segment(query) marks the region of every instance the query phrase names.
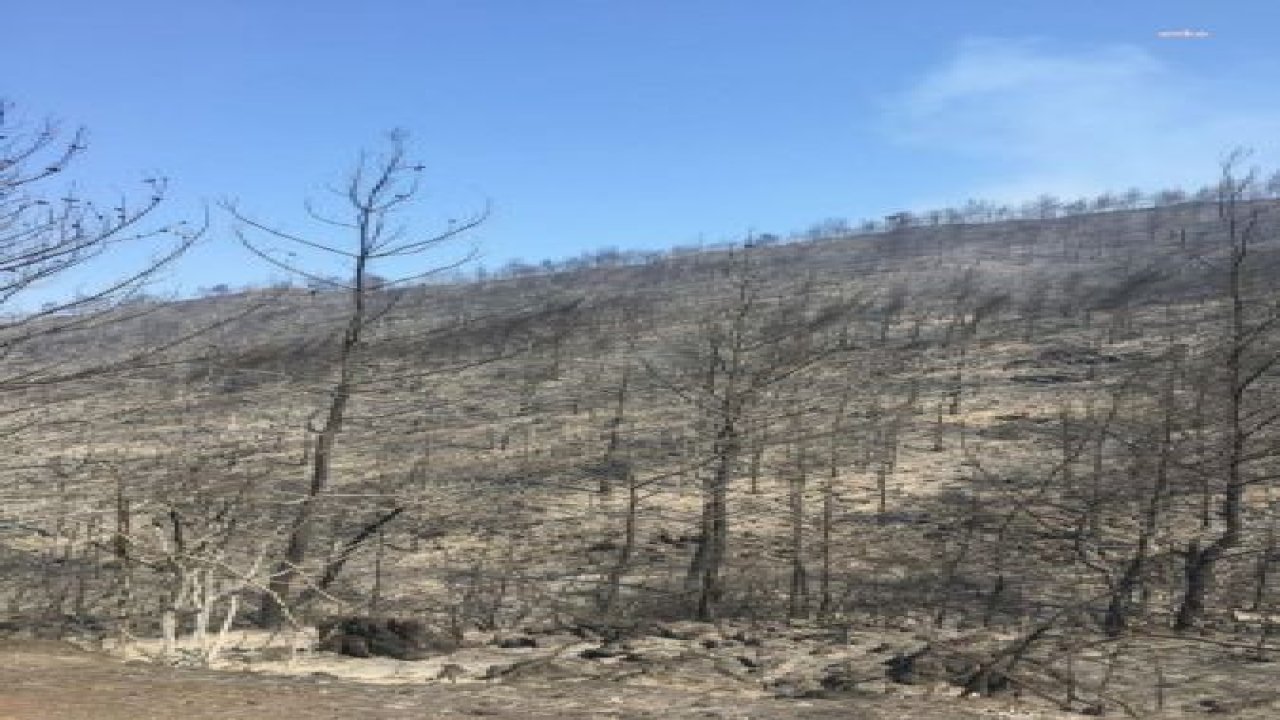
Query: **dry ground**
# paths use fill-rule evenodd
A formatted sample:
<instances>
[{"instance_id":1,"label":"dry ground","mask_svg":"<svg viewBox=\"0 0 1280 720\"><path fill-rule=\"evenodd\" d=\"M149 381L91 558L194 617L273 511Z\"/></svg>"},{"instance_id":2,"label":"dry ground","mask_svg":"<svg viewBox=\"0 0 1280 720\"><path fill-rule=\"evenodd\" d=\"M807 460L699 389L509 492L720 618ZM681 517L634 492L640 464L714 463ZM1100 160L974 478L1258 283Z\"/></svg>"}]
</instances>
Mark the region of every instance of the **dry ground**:
<instances>
[{"instance_id":1,"label":"dry ground","mask_svg":"<svg viewBox=\"0 0 1280 720\"><path fill-rule=\"evenodd\" d=\"M979 718L1066 720L1084 717L1027 693L986 698L960 698L958 689L945 683L895 684L884 677L884 658L920 644L916 633L884 629L851 631L847 644L807 638L813 631L781 629L749 648L741 646L699 651L707 638L729 636L704 633L693 639L639 637L623 645L632 651L630 661L582 659L578 649L596 645L540 635L539 648L499 649L489 642L417 662L351 658L312 650L304 636L291 641L298 651L281 653L290 643L279 639L268 649L246 650L244 639L234 641L220 670L194 669L88 651L64 641L0 638L0 720L218 720L276 718L400 720L435 718L707 718L742 719L841 718L845 720L967 720ZM1077 663L1081 698L1094 697L1105 656L1120 653L1108 665L1107 717L1164 718L1228 717L1238 720L1266 720L1280 717L1280 663L1253 660L1239 636L1211 638L1133 637L1119 645L1082 652ZM823 669L842 665L857 679L855 690L808 694L794 691L817 686L812 681ZM760 670L731 672L714 661L754 654ZM511 667L513 662L535 669L486 682L482 667ZM456 685L437 679L444 663L456 663L466 669ZM707 629L695 624L676 624L672 629Z\"/></svg>"},{"instance_id":2,"label":"dry ground","mask_svg":"<svg viewBox=\"0 0 1280 720\"><path fill-rule=\"evenodd\" d=\"M0 720L246 720L254 718L282 718L387 720L476 717L503 718L840 718L844 720L953 719L1008 717L1051 717L1016 711L1004 713L997 701L971 701L960 707L907 697L853 698L845 700L783 700L732 693L710 693L658 687L570 681L539 683L469 685L365 685L315 676L304 678L167 668L143 663L127 663L51 641L0 641Z\"/></svg>"}]
</instances>

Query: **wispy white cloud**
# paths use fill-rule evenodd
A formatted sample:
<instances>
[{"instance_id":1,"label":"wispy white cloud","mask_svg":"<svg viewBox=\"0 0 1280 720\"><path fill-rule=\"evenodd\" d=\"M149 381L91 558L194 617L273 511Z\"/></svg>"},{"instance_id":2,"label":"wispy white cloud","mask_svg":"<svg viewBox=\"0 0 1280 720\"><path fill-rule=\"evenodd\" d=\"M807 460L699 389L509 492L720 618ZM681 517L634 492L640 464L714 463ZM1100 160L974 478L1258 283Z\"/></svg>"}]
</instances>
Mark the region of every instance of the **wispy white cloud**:
<instances>
[{"instance_id":1,"label":"wispy white cloud","mask_svg":"<svg viewBox=\"0 0 1280 720\"><path fill-rule=\"evenodd\" d=\"M962 43L954 55L887 102L884 120L891 138L915 151L929 152L937 162L973 162L982 174L974 187L957 189L958 194L1004 200L1025 199L1046 192L1072 197L1134 186L1150 189L1172 186L1196 187L1212 181L1221 158L1235 146L1254 148L1253 162L1272 169L1280 158L1280 105L1260 93L1234 93L1216 78L1191 75L1138 46L1116 45L1077 51L1057 49L1037 40L971 39ZM1232 87L1268 87L1266 77L1249 84L1237 75Z\"/></svg>"}]
</instances>

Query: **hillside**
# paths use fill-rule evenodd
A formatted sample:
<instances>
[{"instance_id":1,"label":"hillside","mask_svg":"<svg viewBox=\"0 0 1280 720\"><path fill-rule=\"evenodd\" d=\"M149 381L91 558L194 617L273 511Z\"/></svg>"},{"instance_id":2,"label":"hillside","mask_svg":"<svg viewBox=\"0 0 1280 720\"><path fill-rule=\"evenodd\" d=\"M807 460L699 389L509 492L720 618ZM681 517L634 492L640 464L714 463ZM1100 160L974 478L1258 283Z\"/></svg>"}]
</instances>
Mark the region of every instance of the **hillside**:
<instances>
[{"instance_id":1,"label":"hillside","mask_svg":"<svg viewBox=\"0 0 1280 720\"><path fill-rule=\"evenodd\" d=\"M655 685L717 675L713 660L650 647L690 620L699 630L666 638L757 654L720 681L762 697L832 690L831 663L866 663L865 673L924 648L947 659L914 681L919 688L959 684L980 695L1015 686L1028 712L1156 712L1213 700L1205 669L1244 679L1236 698L1274 685L1248 662L1269 661L1274 598L1277 358L1280 347L1280 203L1225 200L1036 220L918 226L820 240L648 257L644 262L365 292L369 320L358 355L342 355L353 294L280 289L119 308L117 321L36 337L3 357L6 469L0 476L0 598L14 628L99 637L123 654L122 636L171 660L177 651L156 637L249 628L305 505L310 549L290 589L288 626L301 628L328 614L413 616L473 648L519 635L544 648L566 633L584 648L628 646ZM326 487L315 491L316 447L345 358L352 376ZM114 372L42 382L83 362L143 354ZM193 341L154 353L144 351L206 327ZM192 655L220 662L201 639ZM823 661L796 662L801 649Z\"/></svg>"}]
</instances>

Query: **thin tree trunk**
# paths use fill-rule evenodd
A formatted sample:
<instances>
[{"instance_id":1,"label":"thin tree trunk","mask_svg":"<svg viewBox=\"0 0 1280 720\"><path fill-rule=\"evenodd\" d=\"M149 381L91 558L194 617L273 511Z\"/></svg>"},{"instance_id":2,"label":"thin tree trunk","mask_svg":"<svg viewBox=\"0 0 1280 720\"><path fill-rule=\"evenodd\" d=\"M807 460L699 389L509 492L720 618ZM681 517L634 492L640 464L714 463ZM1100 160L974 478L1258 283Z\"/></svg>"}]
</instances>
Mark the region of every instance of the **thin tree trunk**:
<instances>
[{"instance_id":1,"label":"thin tree trunk","mask_svg":"<svg viewBox=\"0 0 1280 720\"><path fill-rule=\"evenodd\" d=\"M635 551L639 505L639 488L632 473L628 472L627 479L627 506L624 523L623 544L608 576L604 594L599 603L599 610L607 617L612 613L621 591L622 580L630 567L631 559Z\"/></svg>"},{"instance_id":2,"label":"thin tree trunk","mask_svg":"<svg viewBox=\"0 0 1280 720\"><path fill-rule=\"evenodd\" d=\"M820 539L820 559L821 569L819 581L819 614L824 618L834 610L831 590L832 560L832 544L831 540L835 506L835 488L839 473L839 444L842 439L844 420L850 395L847 389L842 395L832 423L829 451L827 476L822 489L822 505Z\"/></svg>"},{"instance_id":3,"label":"thin tree trunk","mask_svg":"<svg viewBox=\"0 0 1280 720\"><path fill-rule=\"evenodd\" d=\"M1249 247L1250 228L1240 228L1236 207L1237 189L1233 184L1229 196L1219 208L1227 224L1231 250L1227 296L1230 303L1229 348L1225 364L1227 397L1225 485L1221 507L1221 513L1225 527L1216 539L1203 546L1195 540L1187 546L1184 596L1175 621L1175 629L1182 631L1193 627L1203 618L1207 594L1211 586L1218 562L1224 554L1238 546L1241 540L1243 501L1246 478L1244 472L1246 432L1244 420L1244 398L1257 376L1247 376L1244 370L1244 355L1251 341L1245 322L1246 301L1243 283L1243 274ZM1228 175L1224 182L1233 182Z\"/></svg>"},{"instance_id":4,"label":"thin tree trunk","mask_svg":"<svg viewBox=\"0 0 1280 720\"><path fill-rule=\"evenodd\" d=\"M701 621L707 622L715 620L723 593L722 572L727 546L728 526L727 493L730 476L740 451L740 441L735 423L736 413L727 413L718 435L715 449L717 460L713 472L704 479L704 503L700 544L691 569L696 580L696 592L695 617Z\"/></svg>"},{"instance_id":5,"label":"thin tree trunk","mask_svg":"<svg viewBox=\"0 0 1280 720\"><path fill-rule=\"evenodd\" d=\"M788 606L790 618L802 617L807 611L808 601L808 589L807 572L804 562L804 495L807 483L807 464L806 459L807 449L802 438L795 450L795 469L790 485L789 502L791 533L791 575Z\"/></svg>"},{"instance_id":6,"label":"thin tree trunk","mask_svg":"<svg viewBox=\"0 0 1280 720\"><path fill-rule=\"evenodd\" d=\"M113 540L113 550L118 567L117 588L117 620L118 648L123 651L132 638L133 612L132 599L133 586L132 579L132 560L130 555L131 535L131 509L123 474L117 469L116 486L116 530Z\"/></svg>"},{"instance_id":7,"label":"thin tree trunk","mask_svg":"<svg viewBox=\"0 0 1280 720\"><path fill-rule=\"evenodd\" d=\"M1163 414L1154 480L1142 518L1139 534L1134 551L1121 576L1114 586L1103 625L1105 632L1112 637L1122 634L1128 627L1134 595L1139 592L1143 584L1150 547L1158 528L1162 506L1169 486L1169 464L1171 452L1175 396L1173 370L1170 368L1163 399Z\"/></svg>"},{"instance_id":8,"label":"thin tree trunk","mask_svg":"<svg viewBox=\"0 0 1280 720\"><path fill-rule=\"evenodd\" d=\"M598 492L603 495L609 495L612 491L612 466L621 443L620 434L621 428L625 420L626 403L628 395L630 367L628 364L623 370L616 394L614 414L610 421L610 430L604 465L606 469L600 475Z\"/></svg>"},{"instance_id":9,"label":"thin tree trunk","mask_svg":"<svg viewBox=\"0 0 1280 720\"><path fill-rule=\"evenodd\" d=\"M354 380L356 359L362 344L365 314L365 269L366 255L362 253L356 260L355 283L352 293L353 309L343 338L339 363L339 379L333 391L325 423L315 439L312 458L311 476L307 494L300 503L289 533L285 554L268 583L268 592L263 595L259 609L259 623L266 627L277 627L285 620L286 610L284 604L290 602L293 582L305 562L313 540L316 505L329 486L333 451L342 427Z\"/></svg>"}]
</instances>

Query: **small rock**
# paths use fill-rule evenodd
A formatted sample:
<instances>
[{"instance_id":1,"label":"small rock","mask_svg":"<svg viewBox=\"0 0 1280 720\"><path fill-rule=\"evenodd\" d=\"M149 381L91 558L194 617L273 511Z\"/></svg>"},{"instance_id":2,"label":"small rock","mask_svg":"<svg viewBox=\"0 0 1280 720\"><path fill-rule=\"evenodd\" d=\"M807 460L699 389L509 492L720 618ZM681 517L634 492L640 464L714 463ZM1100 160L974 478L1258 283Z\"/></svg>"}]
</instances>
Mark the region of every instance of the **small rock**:
<instances>
[{"instance_id":1,"label":"small rock","mask_svg":"<svg viewBox=\"0 0 1280 720\"><path fill-rule=\"evenodd\" d=\"M819 682L823 689L835 693L845 693L858 691L858 681L854 669L847 663L837 663L824 668L822 677Z\"/></svg>"},{"instance_id":2,"label":"small rock","mask_svg":"<svg viewBox=\"0 0 1280 720\"><path fill-rule=\"evenodd\" d=\"M794 699L819 697L823 694L821 689L812 679L796 673L789 673L765 684L765 689L773 693L774 697Z\"/></svg>"},{"instance_id":3,"label":"small rock","mask_svg":"<svg viewBox=\"0 0 1280 720\"><path fill-rule=\"evenodd\" d=\"M464 677L466 673L464 667L455 663L447 663L442 666L436 677L437 681L447 681L451 684L456 684L458 678Z\"/></svg>"},{"instance_id":4,"label":"small rock","mask_svg":"<svg viewBox=\"0 0 1280 720\"><path fill-rule=\"evenodd\" d=\"M496 643L499 648L510 649L537 648L538 644L536 638L524 635L519 636L510 636L499 638Z\"/></svg>"},{"instance_id":5,"label":"small rock","mask_svg":"<svg viewBox=\"0 0 1280 720\"><path fill-rule=\"evenodd\" d=\"M627 654L628 651L618 647L608 645L595 648L588 648L580 652L579 656L585 659L590 659L594 660L615 658Z\"/></svg>"},{"instance_id":6,"label":"small rock","mask_svg":"<svg viewBox=\"0 0 1280 720\"><path fill-rule=\"evenodd\" d=\"M977 667L976 663L961 658L947 657L938 652L933 645L925 644L916 650L898 654L883 663L886 667L886 676L895 683L908 685L925 684L936 681L942 681L964 685L974 680ZM988 690L1003 686L1005 679L997 674L989 674L983 681Z\"/></svg>"}]
</instances>

